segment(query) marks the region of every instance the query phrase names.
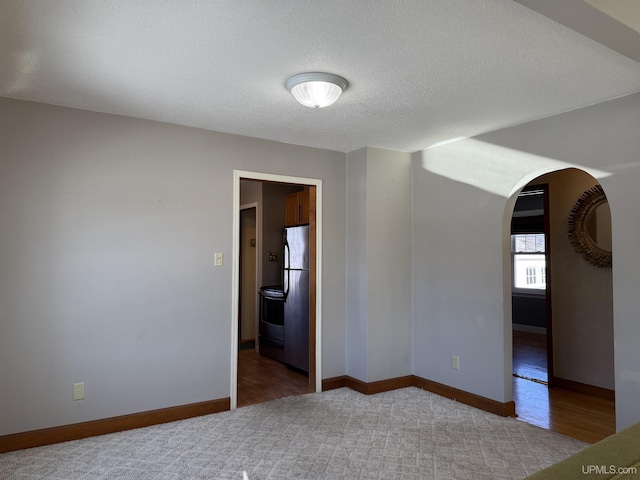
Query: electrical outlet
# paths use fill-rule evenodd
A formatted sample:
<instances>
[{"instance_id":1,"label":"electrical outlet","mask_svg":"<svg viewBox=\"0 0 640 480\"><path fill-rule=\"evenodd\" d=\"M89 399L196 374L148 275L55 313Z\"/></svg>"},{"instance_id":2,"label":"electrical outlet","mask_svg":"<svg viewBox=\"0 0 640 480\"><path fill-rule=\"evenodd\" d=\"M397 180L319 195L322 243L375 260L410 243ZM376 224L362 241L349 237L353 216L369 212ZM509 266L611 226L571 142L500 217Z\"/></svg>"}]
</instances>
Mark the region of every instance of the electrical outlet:
<instances>
[{"instance_id":1,"label":"electrical outlet","mask_svg":"<svg viewBox=\"0 0 640 480\"><path fill-rule=\"evenodd\" d=\"M458 370L459 370L459 356L452 356L451 359L451 365L453 369Z\"/></svg>"},{"instance_id":2,"label":"electrical outlet","mask_svg":"<svg viewBox=\"0 0 640 480\"><path fill-rule=\"evenodd\" d=\"M223 253L219 252L216 252L214 255L214 266L217 267L222 267L223 265Z\"/></svg>"},{"instance_id":3,"label":"electrical outlet","mask_svg":"<svg viewBox=\"0 0 640 480\"><path fill-rule=\"evenodd\" d=\"M82 383L77 383L73 384L73 400L81 400L85 399L85 382L80 382Z\"/></svg>"}]
</instances>

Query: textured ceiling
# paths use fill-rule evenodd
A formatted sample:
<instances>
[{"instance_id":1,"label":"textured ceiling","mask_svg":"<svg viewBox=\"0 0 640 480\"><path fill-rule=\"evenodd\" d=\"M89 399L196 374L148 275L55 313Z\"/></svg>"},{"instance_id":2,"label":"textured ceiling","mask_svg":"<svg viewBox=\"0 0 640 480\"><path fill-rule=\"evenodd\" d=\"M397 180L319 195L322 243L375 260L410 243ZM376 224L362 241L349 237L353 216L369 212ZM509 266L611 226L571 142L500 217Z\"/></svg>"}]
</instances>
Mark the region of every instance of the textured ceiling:
<instances>
[{"instance_id":1,"label":"textured ceiling","mask_svg":"<svg viewBox=\"0 0 640 480\"><path fill-rule=\"evenodd\" d=\"M149 119L346 152L368 145L412 152L455 137L467 137L563 112L640 91L640 63L511 0L214 0L208 1L74 0L0 1L0 96L16 98ZM318 111L300 106L283 86L288 76L305 71L325 71L344 76L351 85L335 105Z\"/></svg>"}]
</instances>

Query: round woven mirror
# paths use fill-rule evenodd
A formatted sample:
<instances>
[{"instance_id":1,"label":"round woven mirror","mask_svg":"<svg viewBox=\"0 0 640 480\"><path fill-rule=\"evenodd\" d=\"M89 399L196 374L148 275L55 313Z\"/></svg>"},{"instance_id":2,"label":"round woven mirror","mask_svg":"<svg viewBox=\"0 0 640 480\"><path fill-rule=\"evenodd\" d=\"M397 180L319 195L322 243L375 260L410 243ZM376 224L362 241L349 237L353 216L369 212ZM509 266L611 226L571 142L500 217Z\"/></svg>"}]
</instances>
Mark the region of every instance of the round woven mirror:
<instances>
[{"instance_id":1,"label":"round woven mirror","mask_svg":"<svg viewBox=\"0 0 640 480\"><path fill-rule=\"evenodd\" d=\"M607 203L607 199L602 187L598 184L583 193L574 206L569 217L569 238L572 245L576 251L589 263L599 268L610 268L612 264L612 252L603 248L598 245L590 233L590 225L599 207Z\"/></svg>"}]
</instances>

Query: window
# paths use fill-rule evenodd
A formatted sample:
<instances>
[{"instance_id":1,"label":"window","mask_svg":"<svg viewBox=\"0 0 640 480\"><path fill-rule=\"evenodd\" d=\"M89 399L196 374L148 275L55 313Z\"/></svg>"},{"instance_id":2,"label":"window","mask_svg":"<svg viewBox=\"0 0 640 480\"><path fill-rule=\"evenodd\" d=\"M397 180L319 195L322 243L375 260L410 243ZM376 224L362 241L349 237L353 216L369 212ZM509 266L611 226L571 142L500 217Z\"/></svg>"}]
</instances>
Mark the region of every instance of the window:
<instances>
[{"instance_id":1,"label":"window","mask_svg":"<svg viewBox=\"0 0 640 480\"><path fill-rule=\"evenodd\" d=\"M545 245L545 235L541 233L532 233L530 234L515 234L511 236L511 248L513 260L513 284L514 290L533 290L532 294L546 289L546 268Z\"/></svg>"},{"instance_id":2,"label":"window","mask_svg":"<svg viewBox=\"0 0 640 480\"><path fill-rule=\"evenodd\" d=\"M527 286L531 285L535 285L537 282L536 280L536 276L537 268L533 267L526 267L526 282Z\"/></svg>"}]
</instances>

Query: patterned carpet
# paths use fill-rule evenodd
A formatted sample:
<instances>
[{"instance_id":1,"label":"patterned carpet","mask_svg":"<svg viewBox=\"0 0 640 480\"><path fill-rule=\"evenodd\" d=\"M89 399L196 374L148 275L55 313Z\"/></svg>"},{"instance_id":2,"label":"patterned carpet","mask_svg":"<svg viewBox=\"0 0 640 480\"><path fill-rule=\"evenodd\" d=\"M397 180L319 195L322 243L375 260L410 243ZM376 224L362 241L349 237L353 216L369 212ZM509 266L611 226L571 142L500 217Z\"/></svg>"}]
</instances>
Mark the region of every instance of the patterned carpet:
<instances>
[{"instance_id":1,"label":"patterned carpet","mask_svg":"<svg viewBox=\"0 0 640 480\"><path fill-rule=\"evenodd\" d=\"M404 479L418 480L431 479L521 479L585 447L583 442L532 426L516 419L500 417L413 387L367 396L345 388L322 393L291 397L235 410L151 427L0 455L0 478L4 480L62 479L66 480L129 479L179 480L190 479L278 480L283 479Z\"/></svg>"}]
</instances>

